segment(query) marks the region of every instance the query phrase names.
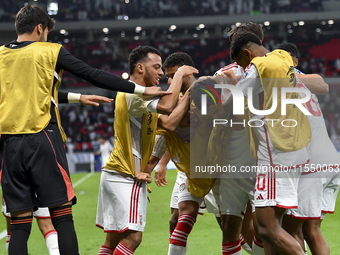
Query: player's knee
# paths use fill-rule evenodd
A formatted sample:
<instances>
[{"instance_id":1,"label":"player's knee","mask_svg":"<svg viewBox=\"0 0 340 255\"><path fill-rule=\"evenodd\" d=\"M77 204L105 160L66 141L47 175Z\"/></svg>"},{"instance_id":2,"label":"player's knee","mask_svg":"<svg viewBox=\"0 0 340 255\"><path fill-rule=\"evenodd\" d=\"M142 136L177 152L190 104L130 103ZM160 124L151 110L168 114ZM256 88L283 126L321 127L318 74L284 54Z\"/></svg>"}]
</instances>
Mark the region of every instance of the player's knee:
<instances>
[{"instance_id":1,"label":"player's knee","mask_svg":"<svg viewBox=\"0 0 340 255\"><path fill-rule=\"evenodd\" d=\"M142 240L142 235L135 235L133 238L133 242L134 248L133 248L134 250L141 244Z\"/></svg>"},{"instance_id":2,"label":"player's knee","mask_svg":"<svg viewBox=\"0 0 340 255\"><path fill-rule=\"evenodd\" d=\"M320 226L316 224L311 223L308 221L307 220L303 226L303 234L308 242L309 239L310 241L314 240L318 240L319 238L322 234L320 228Z\"/></svg>"},{"instance_id":3,"label":"player's knee","mask_svg":"<svg viewBox=\"0 0 340 255\"><path fill-rule=\"evenodd\" d=\"M276 229L264 226L262 226L258 225L258 234L261 239L266 241L273 240L277 238L277 233Z\"/></svg>"},{"instance_id":4,"label":"player's knee","mask_svg":"<svg viewBox=\"0 0 340 255\"><path fill-rule=\"evenodd\" d=\"M223 231L226 232L238 233L238 235L241 231L242 225L242 219L239 217L232 215L228 215L223 217Z\"/></svg>"}]
</instances>

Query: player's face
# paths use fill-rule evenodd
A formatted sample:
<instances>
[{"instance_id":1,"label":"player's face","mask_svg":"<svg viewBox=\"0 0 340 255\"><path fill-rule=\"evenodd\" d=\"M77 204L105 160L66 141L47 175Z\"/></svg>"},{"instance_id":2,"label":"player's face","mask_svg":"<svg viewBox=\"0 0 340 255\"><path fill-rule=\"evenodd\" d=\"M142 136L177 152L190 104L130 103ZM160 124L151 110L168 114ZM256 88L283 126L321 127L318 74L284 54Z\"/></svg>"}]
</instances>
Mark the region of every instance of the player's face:
<instances>
[{"instance_id":1,"label":"player's face","mask_svg":"<svg viewBox=\"0 0 340 255\"><path fill-rule=\"evenodd\" d=\"M155 86L159 85L159 82L164 73L163 74L162 67L162 60L160 56L156 54L152 53L148 53L148 57L147 60L143 64L145 68L144 79L145 83L147 87Z\"/></svg>"},{"instance_id":2,"label":"player's face","mask_svg":"<svg viewBox=\"0 0 340 255\"><path fill-rule=\"evenodd\" d=\"M179 65L177 65L173 67L169 67L165 69L165 73L168 78L168 85L170 86L174 76L179 67ZM183 92L183 94L186 90L190 81L191 80L187 77L185 77L182 79L182 83L181 92Z\"/></svg>"},{"instance_id":3,"label":"player's face","mask_svg":"<svg viewBox=\"0 0 340 255\"><path fill-rule=\"evenodd\" d=\"M173 67L171 67L165 68L165 73L168 78L168 85L170 86L173 79L174 75L178 69L180 67L177 65Z\"/></svg>"}]
</instances>

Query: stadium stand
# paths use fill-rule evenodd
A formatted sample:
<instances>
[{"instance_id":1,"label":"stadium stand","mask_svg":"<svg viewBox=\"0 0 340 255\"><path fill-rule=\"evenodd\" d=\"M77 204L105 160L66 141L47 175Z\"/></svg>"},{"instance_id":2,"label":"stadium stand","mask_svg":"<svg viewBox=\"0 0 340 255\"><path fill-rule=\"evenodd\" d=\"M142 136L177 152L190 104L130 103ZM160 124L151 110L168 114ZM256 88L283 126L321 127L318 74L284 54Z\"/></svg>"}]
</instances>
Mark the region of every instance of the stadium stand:
<instances>
[{"instance_id":1,"label":"stadium stand","mask_svg":"<svg viewBox=\"0 0 340 255\"><path fill-rule=\"evenodd\" d=\"M71 20L95 20L110 19L114 18L119 19L126 17L130 19L141 18L173 17L186 16L223 15L255 14L268 13L293 12L323 11L322 4L323 0L307 0L303 1L291 0L283 0L279 1L269 0L245 0L241 1L233 0L229 1L217 0L194 0L196 1L166 0L127 0L123 1L119 0L98 0L76 1L62 0L54 1L40 0L38 5L45 7L53 2L58 4L59 11L55 18L60 21ZM3 0L0 4L0 21L6 21L13 20L16 12L22 6L25 1L17 1Z\"/></svg>"}]
</instances>

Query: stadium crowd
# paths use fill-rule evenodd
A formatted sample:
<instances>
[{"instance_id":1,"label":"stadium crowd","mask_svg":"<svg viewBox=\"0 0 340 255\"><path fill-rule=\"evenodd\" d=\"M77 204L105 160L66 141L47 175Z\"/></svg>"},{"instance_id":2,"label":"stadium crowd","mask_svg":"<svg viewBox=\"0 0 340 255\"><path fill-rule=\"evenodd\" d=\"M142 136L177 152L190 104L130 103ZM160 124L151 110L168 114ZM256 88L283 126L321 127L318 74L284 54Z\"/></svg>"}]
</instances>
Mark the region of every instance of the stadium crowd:
<instances>
[{"instance_id":1,"label":"stadium crowd","mask_svg":"<svg viewBox=\"0 0 340 255\"><path fill-rule=\"evenodd\" d=\"M52 16L60 21L89 20L112 19L121 19L126 15L129 19L144 18L171 17L184 16L219 15L255 14L266 13L295 12L322 11L322 4L323 0L306 0L302 1L294 0L282 0L278 1L270 0L231 0L227 1L221 0L199 0L191 1L169 0L98 0L88 0L84 1L74 0L56 0L51 2L58 3L58 13ZM22 7L26 1L18 0L19 1L2 0L0 3L0 21L13 21L17 10ZM40 0L36 3L42 7L46 8L49 1L45 0Z\"/></svg>"}]
</instances>

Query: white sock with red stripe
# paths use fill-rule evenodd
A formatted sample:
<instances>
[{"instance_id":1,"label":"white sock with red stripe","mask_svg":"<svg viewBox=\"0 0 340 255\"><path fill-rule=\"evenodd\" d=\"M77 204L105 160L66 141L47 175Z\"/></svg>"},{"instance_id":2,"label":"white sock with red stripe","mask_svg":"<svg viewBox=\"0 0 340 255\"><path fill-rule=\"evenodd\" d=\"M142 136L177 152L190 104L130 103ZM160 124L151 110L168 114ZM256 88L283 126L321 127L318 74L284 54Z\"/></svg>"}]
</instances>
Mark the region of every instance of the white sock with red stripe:
<instances>
[{"instance_id":1,"label":"white sock with red stripe","mask_svg":"<svg viewBox=\"0 0 340 255\"><path fill-rule=\"evenodd\" d=\"M252 248L253 250L253 255L265 255L265 251L264 250L262 241L255 236L254 236Z\"/></svg>"},{"instance_id":2,"label":"white sock with red stripe","mask_svg":"<svg viewBox=\"0 0 340 255\"><path fill-rule=\"evenodd\" d=\"M47 232L44 236L47 248L48 248L49 254L50 255L60 255L59 251L58 240L58 236L56 231L54 230Z\"/></svg>"},{"instance_id":3,"label":"white sock with red stripe","mask_svg":"<svg viewBox=\"0 0 340 255\"><path fill-rule=\"evenodd\" d=\"M101 245L100 251L99 249L98 255L112 255L114 251L114 250L109 247L103 245L102 247Z\"/></svg>"},{"instance_id":4,"label":"white sock with red stripe","mask_svg":"<svg viewBox=\"0 0 340 255\"><path fill-rule=\"evenodd\" d=\"M121 242L119 242L119 243L116 247L114 251L113 255L130 255L134 254L134 250L133 250L125 245Z\"/></svg>"},{"instance_id":5,"label":"white sock with red stripe","mask_svg":"<svg viewBox=\"0 0 340 255\"><path fill-rule=\"evenodd\" d=\"M240 240L237 241L233 243L222 243L222 254L225 255L242 255Z\"/></svg>"},{"instance_id":6,"label":"white sock with red stripe","mask_svg":"<svg viewBox=\"0 0 340 255\"><path fill-rule=\"evenodd\" d=\"M243 249L249 254L253 254L252 249L245 241L242 235L240 233L240 244L242 248Z\"/></svg>"},{"instance_id":7,"label":"white sock with red stripe","mask_svg":"<svg viewBox=\"0 0 340 255\"><path fill-rule=\"evenodd\" d=\"M170 239L172 235L172 234L174 231L175 230L169 229L169 241L170 243Z\"/></svg>"},{"instance_id":8,"label":"white sock with red stripe","mask_svg":"<svg viewBox=\"0 0 340 255\"><path fill-rule=\"evenodd\" d=\"M8 254L9 241L10 242L11 233L7 233L6 242L6 250Z\"/></svg>"},{"instance_id":9,"label":"white sock with red stripe","mask_svg":"<svg viewBox=\"0 0 340 255\"><path fill-rule=\"evenodd\" d=\"M175 229L172 234L170 238L170 242L169 246L168 255L185 255L187 250L187 239L196 221L196 219L192 216L188 214L183 214L179 216L177 224Z\"/></svg>"}]
</instances>

